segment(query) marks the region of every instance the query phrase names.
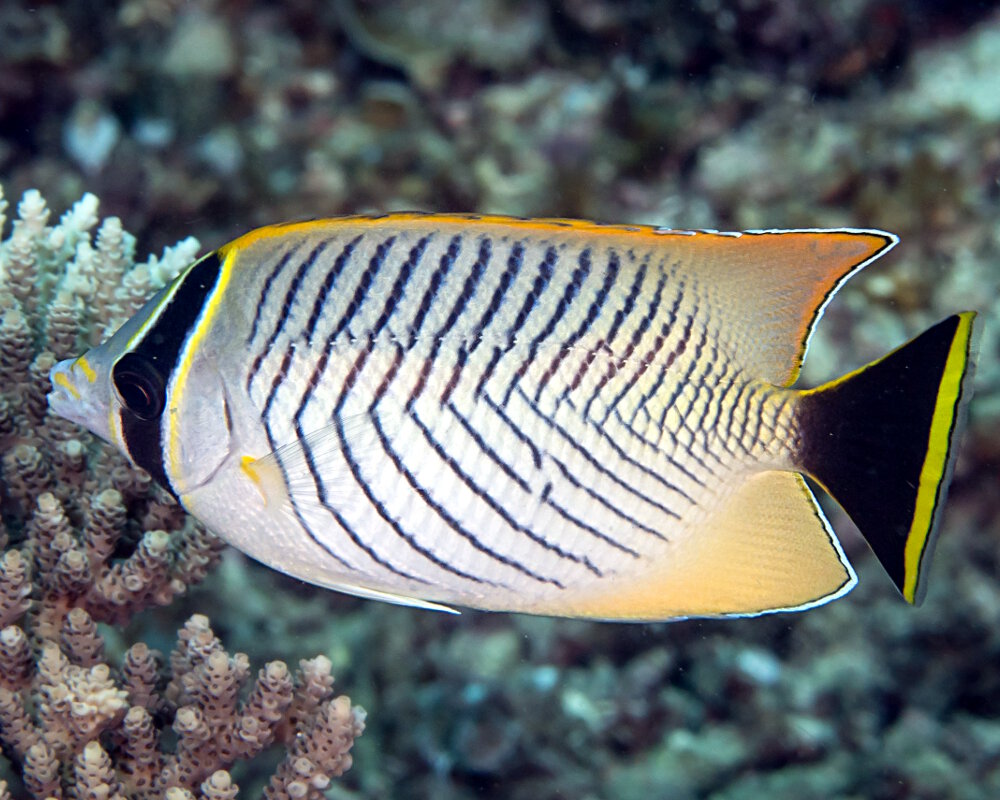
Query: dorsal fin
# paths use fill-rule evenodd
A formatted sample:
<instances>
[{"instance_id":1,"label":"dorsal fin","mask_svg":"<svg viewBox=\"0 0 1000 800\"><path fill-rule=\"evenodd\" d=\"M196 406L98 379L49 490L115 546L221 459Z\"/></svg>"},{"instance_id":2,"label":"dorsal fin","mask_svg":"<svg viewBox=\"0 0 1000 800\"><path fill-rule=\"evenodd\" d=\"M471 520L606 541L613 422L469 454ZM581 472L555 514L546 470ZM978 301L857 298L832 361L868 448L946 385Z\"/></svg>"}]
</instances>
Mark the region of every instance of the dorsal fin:
<instances>
[{"instance_id":1,"label":"dorsal fin","mask_svg":"<svg viewBox=\"0 0 1000 800\"><path fill-rule=\"evenodd\" d=\"M811 333L826 303L851 275L892 248L899 241L894 235L876 230L848 229L815 229L729 233L709 231L678 231L642 225L611 225L567 219L525 219L490 215L432 214L407 212L373 216L356 216L274 225L254 230L218 250L225 257L288 234L325 235L341 227L359 231L370 228L418 229L427 233L443 229L470 234L478 232L506 233L549 241L573 238L600 247L615 247L623 251L652 250L662 255L664 265L686 275L713 304L706 311L729 356L750 374L780 385L791 385L797 378Z\"/></svg>"},{"instance_id":2,"label":"dorsal fin","mask_svg":"<svg viewBox=\"0 0 1000 800\"><path fill-rule=\"evenodd\" d=\"M687 247L682 240L674 242L683 265L699 281L717 306L710 311L713 324L731 348L728 355L754 376L785 387L794 383L798 376L811 333L827 302L850 276L892 248L898 240L894 235L874 230L805 230L751 232L735 235L692 234Z\"/></svg>"}]
</instances>

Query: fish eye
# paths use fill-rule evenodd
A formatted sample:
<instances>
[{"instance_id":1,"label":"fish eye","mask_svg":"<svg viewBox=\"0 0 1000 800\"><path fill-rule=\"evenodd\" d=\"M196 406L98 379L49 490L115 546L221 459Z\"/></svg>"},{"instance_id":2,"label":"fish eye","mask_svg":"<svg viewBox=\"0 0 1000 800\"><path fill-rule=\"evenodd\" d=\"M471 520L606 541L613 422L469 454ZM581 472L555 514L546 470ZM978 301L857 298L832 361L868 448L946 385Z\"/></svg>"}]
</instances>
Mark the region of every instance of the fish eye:
<instances>
[{"instance_id":1,"label":"fish eye","mask_svg":"<svg viewBox=\"0 0 1000 800\"><path fill-rule=\"evenodd\" d=\"M115 363L112 372L112 380L119 399L126 408L139 419L149 421L157 418L162 413L165 401L165 387L163 377L151 361L135 353L127 353Z\"/></svg>"}]
</instances>

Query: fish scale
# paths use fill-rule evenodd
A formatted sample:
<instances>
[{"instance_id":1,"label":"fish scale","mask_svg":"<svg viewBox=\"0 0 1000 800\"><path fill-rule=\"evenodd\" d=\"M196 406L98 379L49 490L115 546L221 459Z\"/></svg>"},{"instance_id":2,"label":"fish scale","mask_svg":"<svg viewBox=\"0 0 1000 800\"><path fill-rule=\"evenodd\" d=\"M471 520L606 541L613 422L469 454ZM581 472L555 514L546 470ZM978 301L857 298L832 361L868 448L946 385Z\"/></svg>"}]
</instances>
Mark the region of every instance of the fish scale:
<instances>
[{"instance_id":1,"label":"fish scale","mask_svg":"<svg viewBox=\"0 0 1000 800\"><path fill-rule=\"evenodd\" d=\"M521 250L517 278L501 292L502 272L493 286L480 287L467 285L480 248L471 232L458 241L459 254L434 298L441 312L425 321L426 329L436 333L424 346L433 351L435 362L422 390L431 398L443 393L454 377L458 348L470 345L469 337L478 330L480 341L496 341L503 352L483 390L492 401L506 409L521 381L530 389L539 377L532 373L544 370L543 361L538 359L539 351L561 321L574 322L568 315L577 299L594 299L602 288L598 275L590 282L590 269L581 269L581 254L588 252L584 264L592 258L589 251L564 245L558 249L541 241L530 244L502 236L491 249L493 260L509 259L515 250ZM355 285L339 293L340 304L333 304L322 313L332 332L317 329L309 337L301 297L312 297L310 283L326 282L330 272L309 261L311 255L326 244L323 240L299 248L305 254L298 265L289 259L282 268L290 273L280 313L271 324L270 346L280 347L287 339L288 347L310 337L330 348L348 352L374 334L373 352L410 337L434 272L425 269L422 283L409 256L422 244L415 260L432 264L447 257L449 250L414 233L407 237L398 234L382 239L361 240L354 255L363 270ZM479 442L467 433L465 437L452 433L457 440L450 449L457 454L451 474L452 484L439 488L437 502L447 510L447 496L458 494L458 504L466 506L466 514L449 514L453 519L485 514L494 519L490 539L528 550L525 557L535 561L569 560L579 569L582 549L592 544L578 539L596 539L596 544L621 549L626 546L608 536L608 545L571 521L578 534L557 550L538 531L554 523L553 515L570 522L549 503L520 518L499 510L505 503L491 503L486 484L502 499L511 488L492 474L488 481L476 480L475 470L460 469L463 453L474 457L483 452ZM670 320L660 323L659 316L668 282L662 272L649 271L649 281L655 274L659 289L645 308L632 308L618 324L627 346L616 356L623 363L601 387L608 414L619 407L627 413L632 411L631 395L638 395L652 379L643 381L656 350L633 366L631 360L647 346L653 324L663 325L663 344L670 339ZM358 466L355 473L371 502L368 514L359 514L352 525L358 529L383 532L381 537L392 541L388 528L401 527L418 536L406 518L414 514L407 507L420 502L394 491L395 520L386 520L385 501ZM467 360L458 378L456 402L465 405L471 400L483 430L497 429L499 422L484 404L469 397L469 387L480 379L491 363L486 354L493 351L487 346ZM626 448L609 447L607 442L595 441L595 445L611 463L619 459L618 473L632 476L632 483L639 483L636 499L649 492L650 476L634 465L648 458L633 441ZM385 369L367 357L356 380L361 389L353 388L341 403L358 414L375 400L372 389L385 379ZM432 400L419 405L419 421L431 420L420 427L424 441L437 425L448 425L448 409L435 408ZM265 420L284 419L296 414L306 415L293 390L288 392L286 401L274 403ZM398 407L400 397L409 397L413 389L398 374L385 390ZM470 302L477 293L483 298L498 296L501 301L491 313ZM586 429L578 425L578 415L567 415L560 428L585 437ZM647 527L663 527L663 511L655 508L645 509ZM287 281L263 269L264 283L280 291ZM548 402L555 404L564 387L557 379L544 394ZM255 379L265 386L274 386L277 369L260 371ZM432 442L426 441L413 460L421 462L436 454ZM482 574L483 564L459 562L453 565L464 571ZM387 453L368 473L383 474L392 456ZM669 461L662 464L668 473L660 483L680 483L686 475L669 476ZM562 461L572 467L580 460L580 455L568 449ZM345 365L334 361L326 367L327 374L344 374ZM293 360L293 373L298 376L309 371L310 357L303 356L304 365L296 367ZM418 561L407 563L409 571L425 577L421 571L429 566ZM669 299L676 315L684 296L679 290ZM327 418L335 409L318 407L312 417ZM552 295L560 296L552 313L544 313ZM597 261L608 264L612 255L601 250L597 254ZM288 437L288 431L280 430L272 434L276 442ZM584 379L576 390L586 397L589 385ZM570 359L562 369L575 372L577 365ZM584 331L583 339L599 336L600 331ZM366 285L376 276L383 289ZM291 386L302 385L301 377L287 380ZM494 454L501 443L494 440L488 451ZM467 480L473 485L462 488L454 482ZM345 319L357 321L348 332ZM433 549L437 541L431 537L426 547ZM384 327L390 336L378 338ZM468 555L483 555L472 548ZM553 569L566 568L554 561ZM379 570L373 570L371 577L378 578ZM522 539L529 538L533 546L526 545ZM636 261L634 252L625 260ZM469 493L482 498L473 502ZM398 254L392 264L391 254Z\"/></svg>"},{"instance_id":2,"label":"fish scale","mask_svg":"<svg viewBox=\"0 0 1000 800\"><path fill-rule=\"evenodd\" d=\"M740 615L809 607L845 593L855 575L801 475L808 474L866 516L876 513L850 472L823 459L825 437L844 424L826 409L881 402L869 390L855 399L851 389L883 374L905 382L919 372L894 366L919 350L930 350L923 391L933 399L915 429L938 447L913 451L896 490L900 512L869 540L908 600L919 600L923 559L930 548L972 351L972 313L955 316L863 373L811 391L792 389L813 326L826 302L846 277L894 245L895 238L877 231L807 231L713 234L559 221L424 215L386 215L275 226L250 233L194 264L108 343L54 370L53 408L103 434L162 481L195 516L252 556L306 580L361 595L438 608L442 604L617 619L658 619L697 615ZM856 443L839 456L871 457ZM100 422L80 410L105 407ZM171 413L138 407L146 399ZM894 544L892 524L907 529Z\"/></svg>"}]
</instances>

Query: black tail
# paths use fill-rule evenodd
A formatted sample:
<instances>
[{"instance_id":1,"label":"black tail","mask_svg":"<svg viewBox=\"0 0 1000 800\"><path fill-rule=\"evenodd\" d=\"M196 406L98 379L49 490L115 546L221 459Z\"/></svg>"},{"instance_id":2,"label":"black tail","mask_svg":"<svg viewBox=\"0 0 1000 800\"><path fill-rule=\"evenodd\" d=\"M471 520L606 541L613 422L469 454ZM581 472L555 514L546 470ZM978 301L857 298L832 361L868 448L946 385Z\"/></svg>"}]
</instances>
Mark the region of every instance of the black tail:
<instances>
[{"instance_id":1,"label":"black tail","mask_svg":"<svg viewBox=\"0 0 1000 800\"><path fill-rule=\"evenodd\" d=\"M918 605L925 591L925 577L935 543L937 521L949 481L964 409L971 392L975 312L966 312L949 317L881 359L828 384L803 393L799 415L800 431L798 462L802 470L819 482L849 514L907 601Z\"/></svg>"}]
</instances>

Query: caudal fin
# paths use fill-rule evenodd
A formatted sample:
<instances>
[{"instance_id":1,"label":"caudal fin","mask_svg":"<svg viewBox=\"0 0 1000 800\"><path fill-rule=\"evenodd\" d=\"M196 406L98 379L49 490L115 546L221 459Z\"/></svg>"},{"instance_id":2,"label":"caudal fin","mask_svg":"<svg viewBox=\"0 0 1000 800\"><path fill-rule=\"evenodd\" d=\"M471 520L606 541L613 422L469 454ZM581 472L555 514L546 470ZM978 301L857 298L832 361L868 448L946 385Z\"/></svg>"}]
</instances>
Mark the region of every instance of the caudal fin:
<instances>
[{"instance_id":1,"label":"caudal fin","mask_svg":"<svg viewBox=\"0 0 1000 800\"><path fill-rule=\"evenodd\" d=\"M823 486L852 518L908 603L920 604L926 588L925 578L935 544L937 523L950 478L958 437L969 397L974 347L974 311L949 317L881 359L828 384L803 393L799 416L801 434L797 456L800 467Z\"/></svg>"}]
</instances>

